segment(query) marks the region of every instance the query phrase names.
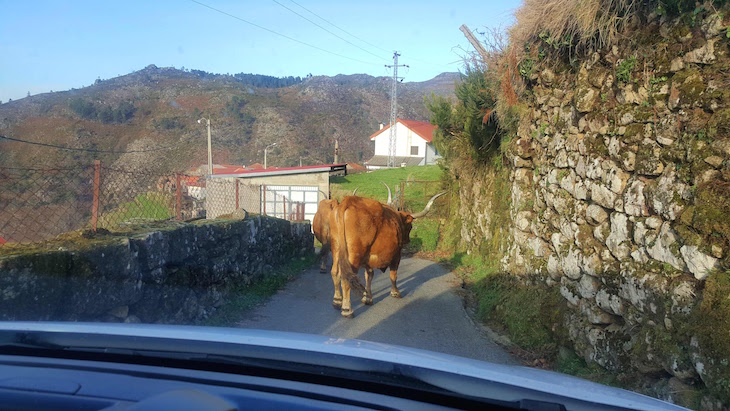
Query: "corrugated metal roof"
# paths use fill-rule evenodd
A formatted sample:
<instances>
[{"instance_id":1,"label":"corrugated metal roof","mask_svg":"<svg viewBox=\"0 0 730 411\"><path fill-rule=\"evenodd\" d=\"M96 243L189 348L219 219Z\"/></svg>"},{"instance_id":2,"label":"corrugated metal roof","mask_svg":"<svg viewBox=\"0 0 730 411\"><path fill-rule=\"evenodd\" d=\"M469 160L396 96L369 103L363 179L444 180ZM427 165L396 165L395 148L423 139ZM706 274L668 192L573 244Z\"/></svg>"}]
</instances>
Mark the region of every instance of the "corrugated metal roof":
<instances>
[{"instance_id":1,"label":"corrugated metal roof","mask_svg":"<svg viewBox=\"0 0 730 411\"><path fill-rule=\"evenodd\" d=\"M224 174L215 173L212 177L215 178L226 178L230 177L247 178L272 176L281 175L287 175L313 173L324 172L334 172L341 171L346 172L346 164L326 164L324 165L316 165L296 167L290 167L271 169L273 168L257 170L246 170L239 172Z\"/></svg>"}]
</instances>

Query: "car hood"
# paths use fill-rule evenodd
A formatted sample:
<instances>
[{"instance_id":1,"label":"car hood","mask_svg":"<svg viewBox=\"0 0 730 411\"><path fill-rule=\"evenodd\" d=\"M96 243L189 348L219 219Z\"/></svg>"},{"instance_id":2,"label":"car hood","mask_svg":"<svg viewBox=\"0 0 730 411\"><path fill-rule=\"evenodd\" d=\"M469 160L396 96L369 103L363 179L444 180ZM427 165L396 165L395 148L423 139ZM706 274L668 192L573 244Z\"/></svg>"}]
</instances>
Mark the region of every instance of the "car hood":
<instances>
[{"instance_id":1,"label":"car hood","mask_svg":"<svg viewBox=\"0 0 730 411\"><path fill-rule=\"evenodd\" d=\"M19 336L46 344L68 347L100 347L121 349L156 350L173 349L177 352L241 356L247 358L272 359L294 364L323 365L344 370L389 373L396 364L399 372L433 385L459 394L477 397L486 395L492 399L514 401L526 398L560 402L575 400L588 406L601 404L609 406L648 410L683 410L683 408L643 395L554 372L520 366L496 364L435 352L381 343L298 333L215 327L139 324L77 323L51 322L0 322L0 343L8 343Z\"/></svg>"}]
</instances>

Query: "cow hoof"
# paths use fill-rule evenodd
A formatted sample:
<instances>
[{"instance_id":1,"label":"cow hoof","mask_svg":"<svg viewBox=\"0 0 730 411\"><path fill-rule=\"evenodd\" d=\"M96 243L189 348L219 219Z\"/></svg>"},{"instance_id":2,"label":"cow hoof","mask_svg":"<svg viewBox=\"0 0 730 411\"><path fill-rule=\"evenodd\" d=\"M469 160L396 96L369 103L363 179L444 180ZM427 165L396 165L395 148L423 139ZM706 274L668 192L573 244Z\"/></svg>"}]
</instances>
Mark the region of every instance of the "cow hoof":
<instances>
[{"instance_id":1,"label":"cow hoof","mask_svg":"<svg viewBox=\"0 0 730 411\"><path fill-rule=\"evenodd\" d=\"M373 305L373 299L371 298L363 297L361 301L363 304L368 305Z\"/></svg>"},{"instance_id":2,"label":"cow hoof","mask_svg":"<svg viewBox=\"0 0 730 411\"><path fill-rule=\"evenodd\" d=\"M351 309L347 310L342 310L341 313L342 316L348 318L352 318L353 316L354 311Z\"/></svg>"},{"instance_id":3,"label":"cow hoof","mask_svg":"<svg viewBox=\"0 0 730 411\"><path fill-rule=\"evenodd\" d=\"M320 273L325 274L329 271L323 268L321 268L320 271Z\"/></svg>"},{"instance_id":4,"label":"cow hoof","mask_svg":"<svg viewBox=\"0 0 730 411\"><path fill-rule=\"evenodd\" d=\"M335 309L340 309L342 305L342 300L340 299L333 299L332 304Z\"/></svg>"},{"instance_id":5,"label":"cow hoof","mask_svg":"<svg viewBox=\"0 0 730 411\"><path fill-rule=\"evenodd\" d=\"M401 298L401 295L399 291L391 291L390 295L394 298Z\"/></svg>"}]
</instances>

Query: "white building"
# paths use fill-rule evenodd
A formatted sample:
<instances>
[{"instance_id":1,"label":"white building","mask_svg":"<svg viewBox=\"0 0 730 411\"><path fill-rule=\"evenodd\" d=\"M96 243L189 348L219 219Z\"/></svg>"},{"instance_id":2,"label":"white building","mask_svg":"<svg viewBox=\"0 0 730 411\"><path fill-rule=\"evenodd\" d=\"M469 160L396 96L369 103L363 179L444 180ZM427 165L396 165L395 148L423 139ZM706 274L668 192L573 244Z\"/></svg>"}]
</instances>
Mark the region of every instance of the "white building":
<instances>
[{"instance_id":1,"label":"white building","mask_svg":"<svg viewBox=\"0 0 730 411\"><path fill-rule=\"evenodd\" d=\"M214 175L206 177L206 218L213 219L221 215L229 214L240 208L254 214L268 215L289 220L297 218L296 211L297 203L302 206L303 219L312 222L320 200L330 198L329 181L331 176L347 175L346 164L325 164L307 166L263 169L247 169L243 167L227 166L218 169L214 168Z\"/></svg>"},{"instance_id":2,"label":"white building","mask_svg":"<svg viewBox=\"0 0 730 411\"><path fill-rule=\"evenodd\" d=\"M405 166L426 165L435 164L439 156L433 145L433 133L436 127L428 122L398 119L395 125L396 135L395 167ZM381 123L380 129L369 137L375 142L374 156L365 163L368 170L373 170L387 167L390 147L390 125L385 126Z\"/></svg>"}]
</instances>

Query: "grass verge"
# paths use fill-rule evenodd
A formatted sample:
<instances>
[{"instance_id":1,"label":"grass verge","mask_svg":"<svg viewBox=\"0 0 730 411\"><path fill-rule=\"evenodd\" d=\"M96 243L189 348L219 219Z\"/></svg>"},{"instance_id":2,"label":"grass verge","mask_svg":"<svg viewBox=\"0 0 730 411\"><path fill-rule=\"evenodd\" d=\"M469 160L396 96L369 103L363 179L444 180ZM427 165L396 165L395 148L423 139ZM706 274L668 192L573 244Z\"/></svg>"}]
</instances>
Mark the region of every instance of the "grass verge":
<instances>
[{"instance_id":1,"label":"grass verge","mask_svg":"<svg viewBox=\"0 0 730 411\"><path fill-rule=\"evenodd\" d=\"M274 269L272 273L262 279L251 284L238 286L229 290L226 297L226 303L220 307L207 319L199 325L229 327L234 326L240 320L243 313L263 303L280 289L306 269L311 268L316 262L316 255L312 255L292 261L287 264Z\"/></svg>"}]
</instances>

